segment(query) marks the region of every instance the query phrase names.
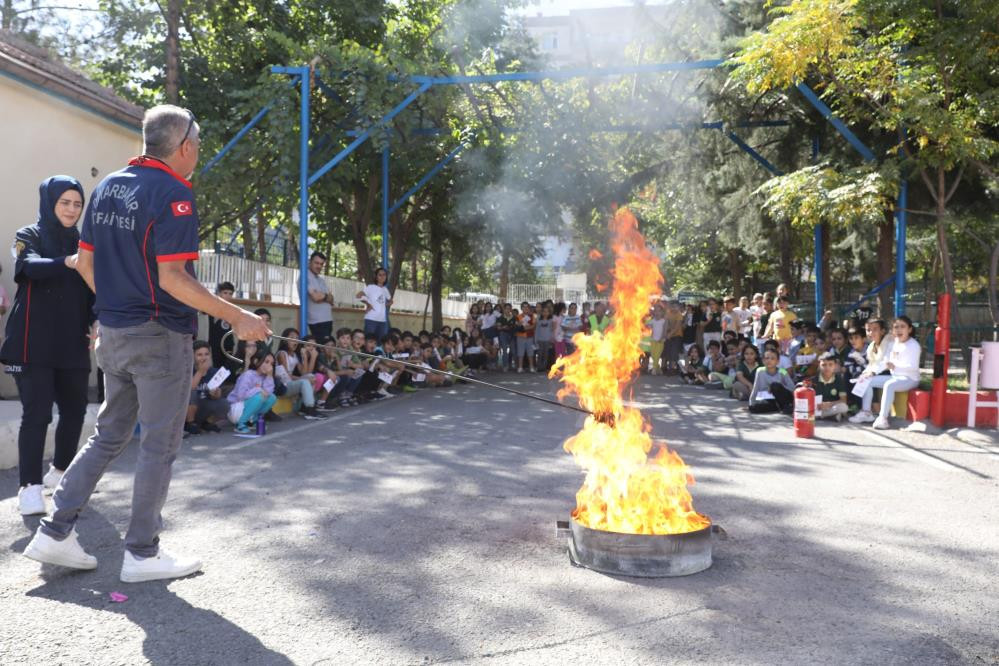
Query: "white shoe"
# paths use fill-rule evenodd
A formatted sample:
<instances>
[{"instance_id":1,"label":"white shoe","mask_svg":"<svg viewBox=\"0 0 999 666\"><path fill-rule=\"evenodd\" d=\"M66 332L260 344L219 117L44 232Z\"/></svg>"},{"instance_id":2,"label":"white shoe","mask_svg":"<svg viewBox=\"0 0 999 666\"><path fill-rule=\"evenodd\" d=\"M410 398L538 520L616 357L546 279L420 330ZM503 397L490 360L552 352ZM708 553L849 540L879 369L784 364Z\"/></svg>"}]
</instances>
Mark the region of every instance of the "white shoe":
<instances>
[{"instance_id":1,"label":"white shoe","mask_svg":"<svg viewBox=\"0 0 999 666\"><path fill-rule=\"evenodd\" d=\"M851 423L859 424L875 422L876 418L871 412L866 410L863 410L848 419Z\"/></svg>"},{"instance_id":2,"label":"white shoe","mask_svg":"<svg viewBox=\"0 0 999 666\"><path fill-rule=\"evenodd\" d=\"M75 530L71 531L68 537L61 541L55 539L44 534L39 529L24 551L24 556L42 563L52 564L77 569L88 570L97 569L97 558L85 552L78 542Z\"/></svg>"},{"instance_id":3,"label":"white shoe","mask_svg":"<svg viewBox=\"0 0 999 666\"><path fill-rule=\"evenodd\" d=\"M391 398L395 396L387 390L386 388L381 388L376 392L384 398Z\"/></svg>"},{"instance_id":4,"label":"white shoe","mask_svg":"<svg viewBox=\"0 0 999 666\"><path fill-rule=\"evenodd\" d=\"M200 559L188 557L175 557L161 548L156 556L141 559L126 551L124 557L120 577L121 582L132 583L164 579L180 578L193 574L201 569L202 565Z\"/></svg>"},{"instance_id":5,"label":"white shoe","mask_svg":"<svg viewBox=\"0 0 999 666\"><path fill-rule=\"evenodd\" d=\"M885 418L879 416L873 423L873 428L878 429L890 429L891 425L889 419Z\"/></svg>"},{"instance_id":6,"label":"white shoe","mask_svg":"<svg viewBox=\"0 0 999 666\"><path fill-rule=\"evenodd\" d=\"M21 488L18 493L18 504L20 515L37 515L46 513L46 508L43 496L43 486L38 484L33 484Z\"/></svg>"},{"instance_id":7,"label":"white shoe","mask_svg":"<svg viewBox=\"0 0 999 666\"><path fill-rule=\"evenodd\" d=\"M61 471L50 465L49 471L45 475L43 479L43 487L48 494L52 494L59 484L64 473L65 472Z\"/></svg>"}]
</instances>

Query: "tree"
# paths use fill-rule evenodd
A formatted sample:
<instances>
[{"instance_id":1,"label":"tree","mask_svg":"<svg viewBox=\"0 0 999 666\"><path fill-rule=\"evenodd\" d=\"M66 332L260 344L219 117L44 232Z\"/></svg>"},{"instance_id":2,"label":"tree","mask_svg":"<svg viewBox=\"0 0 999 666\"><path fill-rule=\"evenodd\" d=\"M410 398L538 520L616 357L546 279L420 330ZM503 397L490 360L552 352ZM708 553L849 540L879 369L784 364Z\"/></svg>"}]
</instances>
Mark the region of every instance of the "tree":
<instances>
[{"instance_id":1,"label":"tree","mask_svg":"<svg viewBox=\"0 0 999 666\"><path fill-rule=\"evenodd\" d=\"M776 18L764 30L750 35L733 61L738 66L733 75L753 94L782 90L805 80L818 87L835 111L876 145L879 163L895 163L904 177L915 177L924 187L911 212L933 218L946 292L955 294L955 274L950 239L955 199L963 189L984 194L984 182L995 174L994 161L999 148L993 129L999 121L998 72L995 67L995 54L999 49L999 37L993 28L996 17L994 3L982 0L956 2L911 0L796 0L772 10Z\"/></svg>"}]
</instances>

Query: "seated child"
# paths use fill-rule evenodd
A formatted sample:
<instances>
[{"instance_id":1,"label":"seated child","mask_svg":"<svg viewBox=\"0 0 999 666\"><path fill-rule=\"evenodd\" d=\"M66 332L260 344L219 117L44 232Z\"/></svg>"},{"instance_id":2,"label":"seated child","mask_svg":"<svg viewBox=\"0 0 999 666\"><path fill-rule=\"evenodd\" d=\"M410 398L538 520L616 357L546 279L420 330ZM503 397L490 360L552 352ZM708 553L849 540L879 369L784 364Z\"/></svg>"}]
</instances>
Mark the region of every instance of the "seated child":
<instances>
[{"instance_id":1,"label":"seated child","mask_svg":"<svg viewBox=\"0 0 999 666\"><path fill-rule=\"evenodd\" d=\"M743 351L742 358L737 367L735 379L732 385L732 396L742 401L748 401L750 395L752 391L755 378L755 373L760 366L759 359L759 353L756 348L751 345L747 345Z\"/></svg>"},{"instance_id":2,"label":"seated child","mask_svg":"<svg viewBox=\"0 0 999 666\"><path fill-rule=\"evenodd\" d=\"M755 372L753 388L750 394L748 408L751 413L759 413L782 412L789 415L793 409L793 396L794 384L786 370L778 367L779 357L778 352L769 348L763 353L764 366Z\"/></svg>"},{"instance_id":3,"label":"seated child","mask_svg":"<svg viewBox=\"0 0 999 666\"><path fill-rule=\"evenodd\" d=\"M708 371L703 362L703 353L699 345L693 343L688 350L685 362L681 371L681 376L684 382L688 384L704 384L708 379Z\"/></svg>"},{"instance_id":4,"label":"seated child","mask_svg":"<svg viewBox=\"0 0 999 666\"><path fill-rule=\"evenodd\" d=\"M834 351L829 351L822 354L819 361L819 373L814 382L814 386L816 393L816 419L834 419L839 422L848 411L847 398L848 392L844 378L840 373L838 357Z\"/></svg>"},{"instance_id":5,"label":"seated child","mask_svg":"<svg viewBox=\"0 0 999 666\"><path fill-rule=\"evenodd\" d=\"M275 386L273 376L274 356L264 347L251 358L249 368L240 375L233 389L227 398L229 405L228 418L235 426L235 431L242 434L251 433L250 424L255 424L258 417L264 415L273 406L277 399L274 393Z\"/></svg>"},{"instance_id":6,"label":"seated child","mask_svg":"<svg viewBox=\"0 0 999 666\"><path fill-rule=\"evenodd\" d=\"M851 412L855 413L861 409L862 399L852 393L852 386L868 366L866 332L859 329L851 329L848 335L849 345L845 361L842 363L844 376L850 391L847 397L847 402Z\"/></svg>"},{"instance_id":7,"label":"seated child","mask_svg":"<svg viewBox=\"0 0 999 666\"><path fill-rule=\"evenodd\" d=\"M290 339L281 341L278 349L275 366L275 376L285 387L285 395L291 397L297 396L300 404L300 414L305 418L311 420L327 418L316 410L314 374L302 374L303 365L301 356L303 349L298 341L299 333L295 328L287 328L282 333L282 337Z\"/></svg>"},{"instance_id":8,"label":"seated child","mask_svg":"<svg viewBox=\"0 0 999 666\"><path fill-rule=\"evenodd\" d=\"M191 393L184 430L190 434L195 435L203 431L214 432L221 431L215 421L225 418L228 408L228 403L222 396L221 388L208 389L208 384L220 369L213 367L211 348L208 342L199 340L193 343L194 357L194 367L191 385Z\"/></svg>"}]
</instances>

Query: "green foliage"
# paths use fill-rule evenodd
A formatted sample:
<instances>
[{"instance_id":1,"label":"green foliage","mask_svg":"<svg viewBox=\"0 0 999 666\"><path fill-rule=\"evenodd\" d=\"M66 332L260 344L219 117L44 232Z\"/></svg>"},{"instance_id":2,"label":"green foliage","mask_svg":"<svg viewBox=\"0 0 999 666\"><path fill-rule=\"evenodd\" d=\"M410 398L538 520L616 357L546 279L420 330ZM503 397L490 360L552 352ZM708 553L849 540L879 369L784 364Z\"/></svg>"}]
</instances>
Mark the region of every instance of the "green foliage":
<instances>
[{"instance_id":1,"label":"green foliage","mask_svg":"<svg viewBox=\"0 0 999 666\"><path fill-rule=\"evenodd\" d=\"M787 219L795 226L811 228L818 224L827 223L835 225L874 225L881 221L885 209L891 206L897 193L897 171L887 168L888 176L867 166L840 169L835 165L825 163L800 169L789 174L770 179L755 191L764 198L763 207L775 219Z\"/></svg>"}]
</instances>

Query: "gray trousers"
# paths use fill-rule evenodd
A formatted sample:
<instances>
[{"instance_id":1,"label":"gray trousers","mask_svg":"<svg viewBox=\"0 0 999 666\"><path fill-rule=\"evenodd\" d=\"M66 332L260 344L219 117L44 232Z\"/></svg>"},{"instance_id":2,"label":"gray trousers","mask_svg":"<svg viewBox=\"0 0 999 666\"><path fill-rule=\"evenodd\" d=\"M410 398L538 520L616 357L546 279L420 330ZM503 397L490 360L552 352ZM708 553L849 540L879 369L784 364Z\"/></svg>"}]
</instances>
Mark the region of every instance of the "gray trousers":
<instances>
[{"instance_id":1,"label":"gray trousers","mask_svg":"<svg viewBox=\"0 0 999 666\"><path fill-rule=\"evenodd\" d=\"M41 520L41 530L50 537L62 539L68 536L107 467L132 441L137 420L141 428L139 450L134 479L131 520L125 539L125 548L139 558L156 556L162 523L161 511L167 496L173 463L180 448L190 390L193 356L191 335L174 332L153 321L134 327L112 329L101 325L96 351L99 366L105 374L106 398L99 411L95 431L67 469L53 497L53 513Z\"/></svg>"}]
</instances>

